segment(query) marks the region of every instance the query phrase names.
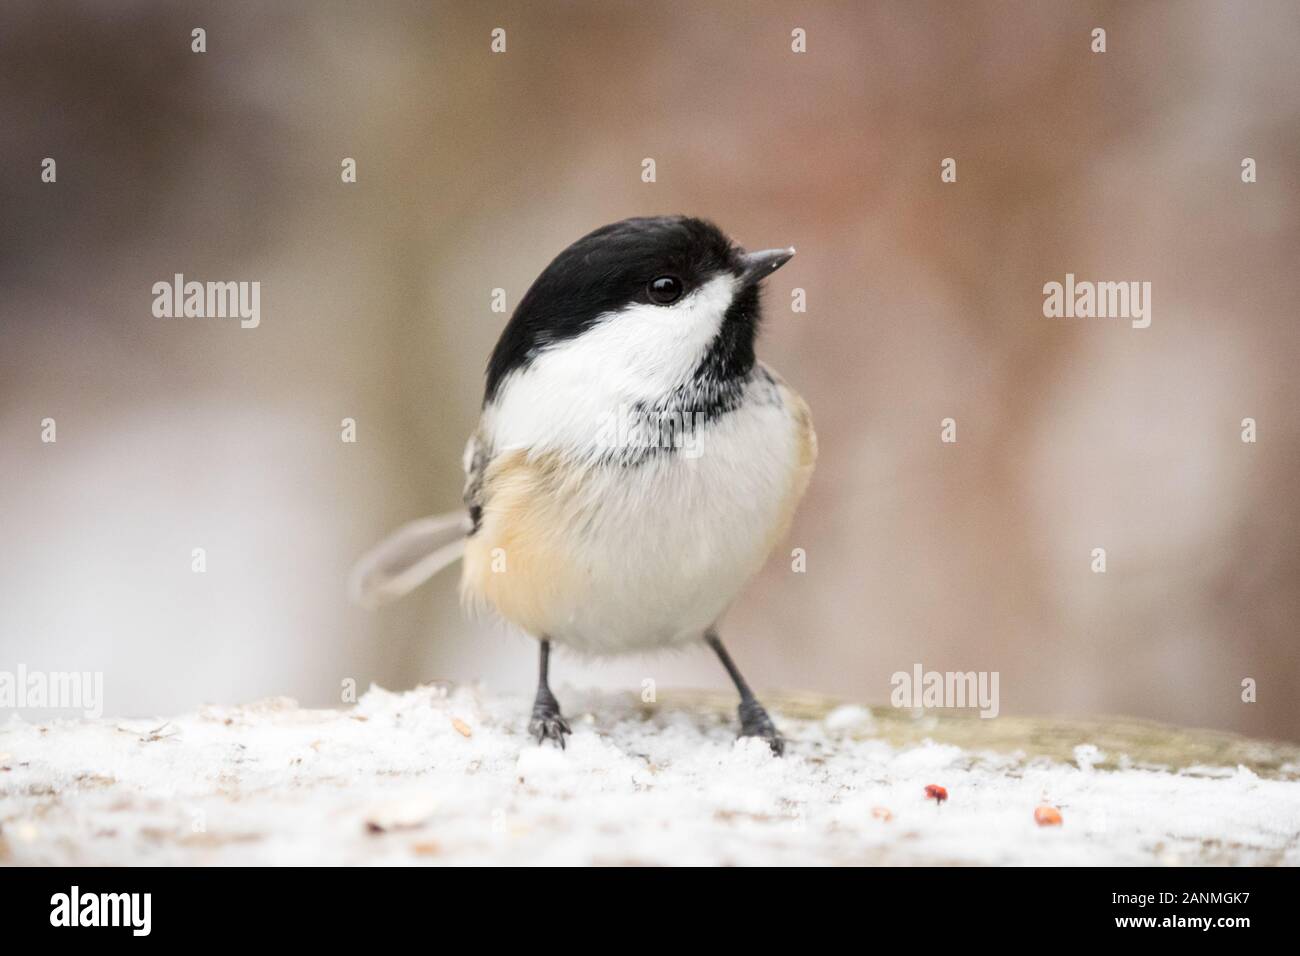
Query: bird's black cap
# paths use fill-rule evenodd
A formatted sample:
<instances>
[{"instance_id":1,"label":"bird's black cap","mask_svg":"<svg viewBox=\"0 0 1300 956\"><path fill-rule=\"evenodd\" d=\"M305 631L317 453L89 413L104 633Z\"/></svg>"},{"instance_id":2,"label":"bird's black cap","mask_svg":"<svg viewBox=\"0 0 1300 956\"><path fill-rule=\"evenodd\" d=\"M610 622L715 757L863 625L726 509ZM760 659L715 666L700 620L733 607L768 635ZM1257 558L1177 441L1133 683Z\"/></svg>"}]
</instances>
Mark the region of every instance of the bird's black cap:
<instances>
[{"instance_id":1,"label":"bird's black cap","mask_svg":"<svg viewBox=\"0 0 1300 956\"><path fill-rule=\"evenodd\" d=\"M748 256L717 227L704 219L680 216L630 218L601 227L572 243L545 268L523 297L497 343L487 369L485 403L491 401L506 375L527 365L542 348L578 335L592 327L599 317L637 303L652 302L649 284L658 277L672 276L681 282L680 294L686 294L717 275L730 271L742 284L720 332L715 355L710 355L708 374L731 375L747 373L753 364L753 335L758 316L757 283L789 259L794 250L773 250Z\"/></svg>"}]
</instances>

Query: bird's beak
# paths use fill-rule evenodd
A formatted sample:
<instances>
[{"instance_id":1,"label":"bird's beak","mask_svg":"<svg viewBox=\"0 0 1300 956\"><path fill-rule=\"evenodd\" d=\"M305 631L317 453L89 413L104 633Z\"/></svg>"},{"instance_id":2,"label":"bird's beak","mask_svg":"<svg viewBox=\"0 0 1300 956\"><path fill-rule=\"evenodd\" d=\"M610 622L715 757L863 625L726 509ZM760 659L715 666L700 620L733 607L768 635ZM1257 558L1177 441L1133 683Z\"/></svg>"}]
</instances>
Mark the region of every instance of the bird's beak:
<instances>
[{"instance_id":1,"label":"bird's beak","mask_svg":"<svg viewBox=\"0 0 1300 956\"><path fill-rule=\"evenodd\" d=\"M739 280L743 286L754 285L775 271L791 259L795 254L794 246L788 248L764 250L742 255L743 271Z\"/></svg>"}]
</instances>

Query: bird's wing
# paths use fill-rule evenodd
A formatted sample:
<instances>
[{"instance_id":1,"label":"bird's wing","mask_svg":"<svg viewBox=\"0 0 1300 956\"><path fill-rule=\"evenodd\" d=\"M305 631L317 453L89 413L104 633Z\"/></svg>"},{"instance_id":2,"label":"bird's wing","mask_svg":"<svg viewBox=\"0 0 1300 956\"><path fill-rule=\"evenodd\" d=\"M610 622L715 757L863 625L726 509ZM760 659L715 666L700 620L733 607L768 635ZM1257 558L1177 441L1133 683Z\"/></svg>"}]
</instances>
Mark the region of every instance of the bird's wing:
<instances>
[{"instance_id":1,"label":"bird's wing","mask_svg":"<svg viewBox=\"0 0 1300 956\"><path fill-rule=\"evenodd\" d=\"M492 444L489 433L489 427L485 421L476 433L469 441L465 450L463 463L466 479L463 495L463 499L471 525L470 533L477 531L480 526L485 495L484 482L485 474L493 454Z\"/></svg>"}]
</instances>

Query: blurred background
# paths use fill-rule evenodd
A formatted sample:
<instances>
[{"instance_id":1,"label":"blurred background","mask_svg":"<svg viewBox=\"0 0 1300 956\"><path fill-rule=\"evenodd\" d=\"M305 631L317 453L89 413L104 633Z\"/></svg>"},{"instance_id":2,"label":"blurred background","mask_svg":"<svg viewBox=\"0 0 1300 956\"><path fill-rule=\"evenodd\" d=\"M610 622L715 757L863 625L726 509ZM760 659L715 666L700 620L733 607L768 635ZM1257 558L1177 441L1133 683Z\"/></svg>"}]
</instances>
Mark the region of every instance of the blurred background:
<instances>
[{"instance_id":1,"label":"blurred background","mask_svg":"<svg viewBox=\"0 0 1300 956\"><path fill-rule=\"evenodd\" d=\"M458 506L463 444L477 422L484 363L507 317L490 310L492 289L505 288L510 309L557 251L596 226L631 215L683 212L713 218L743 246L797 245L801 254L770 281L761 355L810 401L821 441L820 466L788 540L724 621L723 636L756 687L811 690L884 705L895 670L999 670L1002 713L1123 714L1300 739L1300 388L1296 382L1300 241L1300 12L1293 3L321 3L84 3L8 0L0 14L0 456L0 669L103 670L106 714L143 716L283 694L309 705L338 705L342 680L401 688L436 679L482 680L499 692L531 693L536 645L498 623L463 619L452 572L375 615L348 605L343 586L351 561L402 520ZM556 686L728 686L719 665L703 651L656 658L553 662ZM1152 322L1043 318L1043 285L1070 272L1082 279L1152 282ZM151 285L173 277L261 282L261 321L154 318ZM1258 443L1241 442L1242 418L1258 420ZM807 573L791 573L792 547L807 549ZM1107 53L1090 52L1092 28L1107 29ZM57 159L57 183L40 182L42 158ZM1241 182L1242 158L1258 161L1258 183ZM940 182L943 158L957 159L957 183ZM1242 679L1258 681L1258 703L1241 702ZM357 443L341 442L341 419L357 420ZM192 28L206 29L207 53L191 53ZM343 158L356 159L358 182L340 182ZM952 417L959 441L940 442L940 420ZM1107 549L1107 573L1091 572L1094 547ZM807 53L791 52L792 29L807 30ZM40 441L44 418L57 420L57 443ZM790 310L793 288L806 289L807 313ZM506 29L506 53L488 48L495 27ZM206 574L190 570L196 547L207 550ZM656 160L657 182L640 180L645 157Z\"/></svg>"}]
</instances>

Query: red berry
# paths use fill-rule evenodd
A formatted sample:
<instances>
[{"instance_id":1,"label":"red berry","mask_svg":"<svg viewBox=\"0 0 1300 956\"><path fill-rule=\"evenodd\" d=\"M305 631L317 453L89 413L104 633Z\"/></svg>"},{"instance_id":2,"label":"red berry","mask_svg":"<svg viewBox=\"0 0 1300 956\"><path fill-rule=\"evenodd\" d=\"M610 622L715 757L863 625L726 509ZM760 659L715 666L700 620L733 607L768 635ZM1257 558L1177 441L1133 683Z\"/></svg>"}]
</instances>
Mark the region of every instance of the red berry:
<instances>
[{"instance_id":1,"label":"red berry","mask_svg":"<svg viewBox=\"0 0 1300 956\"><path fill-rule=\"evenodd\" d=\"M948 793L944 787L933 784L925 786L925 792L926 798L935 800L938 805L948 799Z\"/></svg>"},{"instance_id":2,"label":"red berry","mask_svg":"<svg viewBox=\"0 0 1300 956\"><path fill-rule=\"evenodd\" d=\"M1041 826L1061 825L1063 821L1061 813L1057 808L1043 805L1036 808L1034 812L1034 818L1037 824Z\"/></svg>"}]
</instances>

